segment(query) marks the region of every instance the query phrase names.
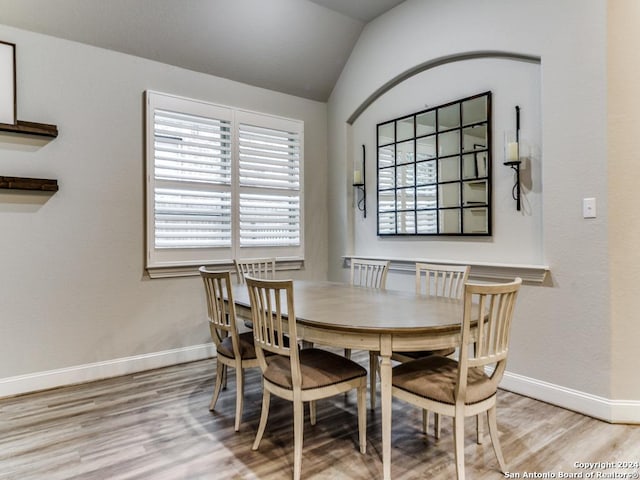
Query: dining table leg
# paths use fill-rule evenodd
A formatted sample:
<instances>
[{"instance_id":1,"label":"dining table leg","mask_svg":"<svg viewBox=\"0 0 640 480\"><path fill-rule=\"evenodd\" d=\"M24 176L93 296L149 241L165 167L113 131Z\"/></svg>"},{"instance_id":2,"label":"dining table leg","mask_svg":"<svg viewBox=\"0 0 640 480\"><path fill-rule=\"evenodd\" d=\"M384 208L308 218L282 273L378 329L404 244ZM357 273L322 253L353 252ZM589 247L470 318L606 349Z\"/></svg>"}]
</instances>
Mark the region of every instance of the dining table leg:
<instances>
[{"instance_id":1,"label":"dining table leg","mask_svg":"<svg viewBox=\"0 0 640 480\"><path fill-rule=\"evenodd\" d=\"M391 480L391 434L392 400L392 366L391 362L392 344L390 335L382 335L380 345L380 355L381 361L380 365L381 399L382 441L383 465L383 476L384 480Z\"/></svg>"}]
</instances>

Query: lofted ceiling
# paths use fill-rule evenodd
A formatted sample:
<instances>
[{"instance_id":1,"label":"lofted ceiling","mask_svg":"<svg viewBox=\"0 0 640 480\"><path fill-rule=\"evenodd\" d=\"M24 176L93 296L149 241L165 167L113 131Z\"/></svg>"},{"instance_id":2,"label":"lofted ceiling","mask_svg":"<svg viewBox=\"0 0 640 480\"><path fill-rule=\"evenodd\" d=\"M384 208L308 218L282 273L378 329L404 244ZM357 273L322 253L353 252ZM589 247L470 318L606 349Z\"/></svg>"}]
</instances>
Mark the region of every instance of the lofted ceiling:
<instances>
[{"instance_id":1,"label":"lofted ceiling","mask_svg":"<svg viewBox=\"0 0 640 480\"><path fill-rule=\"evenodd\" d=\"M404 0L54 0L0 0L0 23L11 26L141 57L284 93L320 101L327 100L365 24Z\"/></svg>"}]
</instances>

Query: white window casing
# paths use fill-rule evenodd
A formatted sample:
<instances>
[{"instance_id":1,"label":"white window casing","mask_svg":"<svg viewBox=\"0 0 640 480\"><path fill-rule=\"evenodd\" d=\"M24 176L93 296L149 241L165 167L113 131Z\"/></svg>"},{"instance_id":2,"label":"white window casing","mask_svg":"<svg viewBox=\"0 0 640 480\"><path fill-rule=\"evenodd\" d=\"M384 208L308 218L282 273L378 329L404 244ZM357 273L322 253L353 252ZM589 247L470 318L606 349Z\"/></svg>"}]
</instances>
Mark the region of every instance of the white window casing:
<instances>
[{"instance_id":1,"label":"white window casing","mask_svg":"<svg viewBox=\"0 0 640 480\"><path fill-rule=\"evenodd\" d=\"M245 111L151 91L146 91L146 249L146 266L148 270L228 263L234 258L269 256L289 260L303 260L303 207L301 187L303 176L303 122L254 112Z\"/></svg>"}]
</instances>

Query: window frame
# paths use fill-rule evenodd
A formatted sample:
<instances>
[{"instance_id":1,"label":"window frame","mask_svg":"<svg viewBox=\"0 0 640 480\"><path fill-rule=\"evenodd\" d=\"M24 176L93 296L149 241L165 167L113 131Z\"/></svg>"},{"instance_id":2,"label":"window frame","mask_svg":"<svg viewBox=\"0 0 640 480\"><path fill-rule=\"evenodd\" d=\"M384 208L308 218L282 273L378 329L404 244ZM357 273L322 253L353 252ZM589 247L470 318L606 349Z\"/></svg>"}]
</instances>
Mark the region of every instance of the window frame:
<instances>
[{"instance_id":1,"label":"window frame","mask_svg":"<svg viewBox=\"0 0 640 480\"><path fill-rule=\"evenodd\" d=\"M304 122L300 120L216 104L208 102L155 91L147 90L145 94L145 216L145 268L152 278L157 277L191 275L197 274L197 268L202 265L231 266L234 258L275 257L280 265L287 269L301 265L304 260ZM231 163L231 180L229 188L231 195L231 245L227 247L157 248L155 244L156 237L155 226L156 188L159 183L165 184L173 182L155 179L155 113L157 109L230 121ZM298 220L299 244L294 246L240 246L240 194L248 188L240 185L239 130L241 122L255 126L297 133L299 139L298 148L299 161L298 190L280 189L284 193L291 193L298 196L299 214ZM228 188L206 183L183 182L179 185L185 189L217 191ZM267 191L273 193L274 189L264 189ZM263 187L251 187L255 190Z\"/></svg>"}]
</instances>

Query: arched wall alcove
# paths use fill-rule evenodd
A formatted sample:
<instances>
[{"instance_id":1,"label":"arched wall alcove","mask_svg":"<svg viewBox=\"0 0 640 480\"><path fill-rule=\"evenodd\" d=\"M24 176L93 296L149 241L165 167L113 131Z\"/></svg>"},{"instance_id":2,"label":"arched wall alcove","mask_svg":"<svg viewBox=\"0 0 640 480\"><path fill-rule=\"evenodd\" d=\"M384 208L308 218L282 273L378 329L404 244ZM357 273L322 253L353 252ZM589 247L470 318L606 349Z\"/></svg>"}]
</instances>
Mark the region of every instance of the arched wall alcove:
<instances>
[{"instance_id":1,"label":"arched wall alcove","mask_svg":"<svg viewBox=\"0 0 640 480\"><path fill-rule=\"evenodd\" d=\"M368 210L366 219L355 206L357 199L352 202L352 249L354 255L377 256L388 258L436 259L447 261L525 264L543 264L542 227L541 145L540 78L540 58L511 52L482 51L457 54L426 61L397 75L369 95L353 112L347 120L347 157L352 168L361 164L365 154L367 199ZM377 237L376 124L485 91L492 91L492 174L493 236L487 237L418 236L414 237ZM512 196L514 181L512 170L503 165L503 147L504 131L515 128L515 105L519 105L522 113L522 137L528 145L527 158L523 171L523 211L517 211ZM411 280L400 274L396 279L397 286L401 288Z\"/></svg>"}]
</instances>

